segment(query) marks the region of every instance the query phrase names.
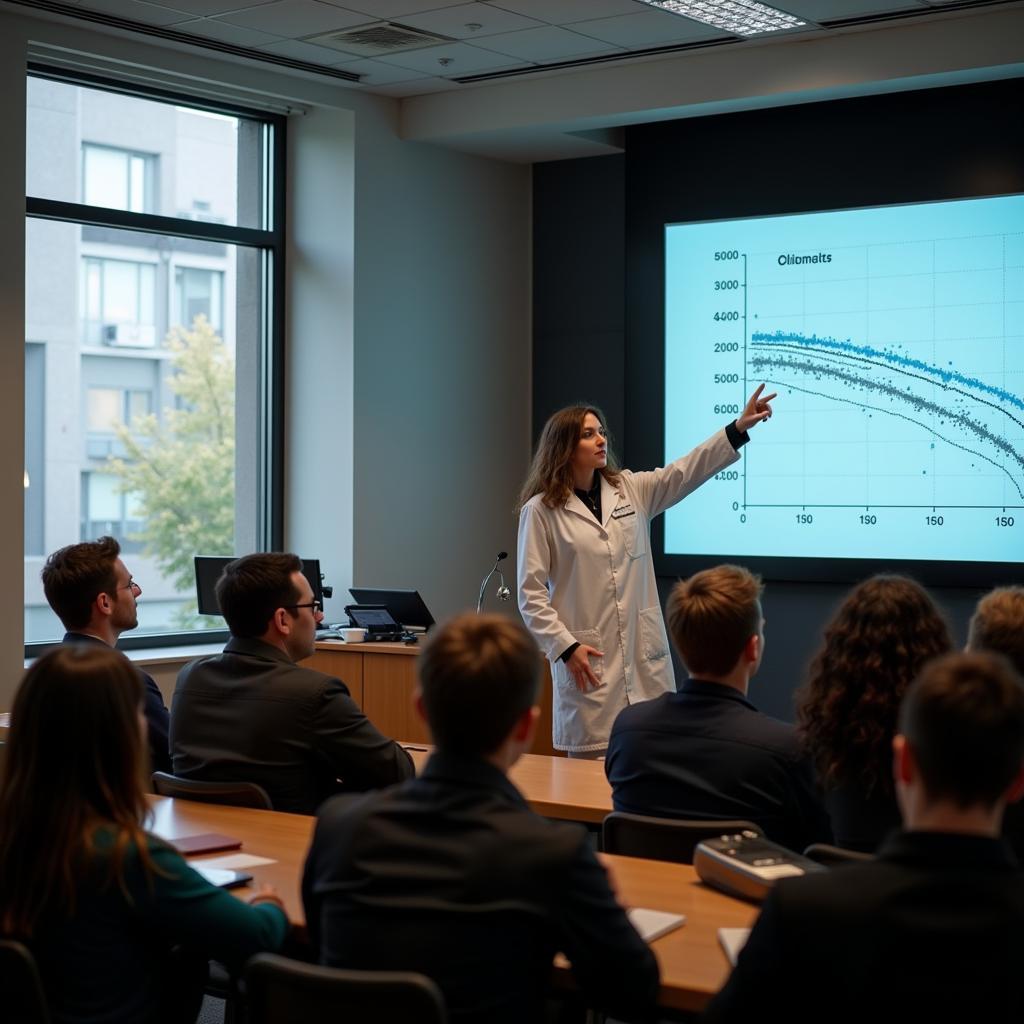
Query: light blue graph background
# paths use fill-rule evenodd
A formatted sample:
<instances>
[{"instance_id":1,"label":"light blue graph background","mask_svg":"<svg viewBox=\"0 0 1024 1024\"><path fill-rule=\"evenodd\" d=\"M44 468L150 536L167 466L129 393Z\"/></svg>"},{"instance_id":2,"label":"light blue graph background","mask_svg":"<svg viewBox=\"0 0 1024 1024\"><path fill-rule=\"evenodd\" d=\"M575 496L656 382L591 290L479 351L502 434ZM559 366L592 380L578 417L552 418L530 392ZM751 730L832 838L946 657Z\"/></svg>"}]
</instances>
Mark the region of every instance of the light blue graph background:
<instances>
[{"instance_id":1,"label":"light blue graph background","mask_svg":"<svg viewBox=\"0 0 1024 1024\"><path fill-rule=\"evenodd\" d=\"M671 553L1017 562L1024 559L1024 196L1012 196L732 221L666 225L665 460L677 457L727 422L759 381L779 393L772 421L755 429L741 461L666 514L665 550Z\"/></svg>"}]
</instances>

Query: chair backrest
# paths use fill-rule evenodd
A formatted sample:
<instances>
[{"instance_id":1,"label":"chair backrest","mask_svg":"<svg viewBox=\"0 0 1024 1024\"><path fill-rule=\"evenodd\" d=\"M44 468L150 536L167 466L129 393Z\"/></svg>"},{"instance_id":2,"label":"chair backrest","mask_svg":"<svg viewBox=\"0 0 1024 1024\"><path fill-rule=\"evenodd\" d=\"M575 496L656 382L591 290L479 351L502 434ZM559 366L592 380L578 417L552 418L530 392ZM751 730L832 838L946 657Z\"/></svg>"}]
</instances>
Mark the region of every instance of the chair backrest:
<instances>
[{"instance_id":1,"label":"chair backrest","mask_svg":"<svg viewBox=\"0 0 1024 1024\"><path fill-rule=\"evenodd\" d=\"M28 949L20 943L8 940L0 940L0 985L2 989L3 1019L22 1024L49 1024L50 1018L43 990L34 959Z\"/></svg>"},{"instance_id":2,"label":"chair backrest","mask_svg":"<svg viewBox=\"0 0 1024 1024\"><path fill-rule=\"evenodd\" d=\"M248 961L243 978L248 1024L293 1024L296 1020L308 1024L378 1024L382 1021L409 1021L418 1024L445 1024L446 1014L442 993L430 979L412 972L342 970L295 961L275 954L260 953Z\"/></svg>"},{"instance_id":3,"label":"chair backrest","mask_svg":"<svg viewBox=\"0 0 1024 1024\"><path fill-rule=\"evenodd\" d=\"M216 804L236 806L267 810L272 809L272 803L266 791L256 783L242 782L215 782L184 779L165 772L153 772L151 779L155 792L159 795Z\"/></svg>"},{"instance_id":4,"label":"chair backrest","mask_svg":"<svg viewBox=\"0 0 1024 1024\"><path fill-rule=\"evenodd\" d=\"M843 864L871 861L875 859L873 854L847 849L823 843L814 843L805 849L803 855L808 858L827 867L833 867Z\"/></svg>"},{"instance_id":5,"label":"chair backrest","mask_svg":"<svg viewBox=\"0 0 1024 1024\"><path fill-rule=\"evenodd\" d=\"M750 821L734 820L688 820L651 817L616 811L608 814L604 819L602 827L602 849L608 853L688 864L692 864L695 848L704 839L748 831L761 836L761 829Z\"/></svg>"}]
</instances>

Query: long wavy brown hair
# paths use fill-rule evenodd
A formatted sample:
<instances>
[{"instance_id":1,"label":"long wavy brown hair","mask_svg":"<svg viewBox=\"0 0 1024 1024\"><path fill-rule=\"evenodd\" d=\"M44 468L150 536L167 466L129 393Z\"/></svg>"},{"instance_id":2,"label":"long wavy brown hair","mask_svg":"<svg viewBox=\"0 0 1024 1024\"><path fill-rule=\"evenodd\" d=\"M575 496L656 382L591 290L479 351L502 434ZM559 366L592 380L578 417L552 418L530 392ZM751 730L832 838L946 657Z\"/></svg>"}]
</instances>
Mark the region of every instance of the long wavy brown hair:
<instances>
[{"instance_id":1,"label":"long wavy brown hair","mask_svg":"<svg viewBox=\"0 0 1024 1024\"><path fill-rule=\"evenodd\" d=\"M127 897L124 876L125 857L134 847L146 872L155 870L141 825L147 812L144 790L148 758L139 721L144 691L138 673L120 653L98 645L64 646L37 660L24 677L13 703L3 778L0 782L0 933L29 940L41 921L74 915L78 886L95 880L96 831L105 827L114 837L109 853L104 843L103 859L109 866L109 877L99 884L119 884Z\"/></svg>"},{"instance_id":2,"label":"long wavy brown hair","mask_svg":"<svg viewBox=\"0 0 1024 1024\"><path fill-rule=\"evenodd\" d=\"M516 514L535 495L541 494L543 503L550 508L563 507L573 492L572 456L581 438L585 417L589 413L594 415L605 430L608 443L606 466L598 471L613 487L619 483L620 470L613 453L604 414L597 406L580 404L566 407L553 414L545 424L526 480L521 491L516 507Z\"/></svg>"},{"instance_id":3,"label":"long wavy brown hair","mask_svg":"<svg viewBox=\"0 0 1024 1024\"><path fill-rule=\"evenodd\" d=\"M926 662L951 650L952 642L946 621L926 591L910 578L882 574L859 584L848 596L824 632L824 644L812 661L807 682L796 695L798 723L805 747L815 763L821 783L827 789L855 780L866 794L878 788L892 791L891 746L903 694Z\"/></svg>"}]
</instances>

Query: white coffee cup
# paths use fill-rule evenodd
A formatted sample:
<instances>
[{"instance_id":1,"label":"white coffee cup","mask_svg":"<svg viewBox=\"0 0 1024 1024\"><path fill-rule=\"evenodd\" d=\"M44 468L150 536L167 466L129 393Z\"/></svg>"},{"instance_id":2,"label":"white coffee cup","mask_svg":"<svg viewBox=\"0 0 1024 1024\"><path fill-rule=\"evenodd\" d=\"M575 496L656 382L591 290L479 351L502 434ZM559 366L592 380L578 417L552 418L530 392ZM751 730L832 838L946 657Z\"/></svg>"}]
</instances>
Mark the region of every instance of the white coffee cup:
<instances>
[{"instance_id":1,"label":"white coffee cup","mask_svg":"<svg viewBox=\"0 0 1024 1024\"><path fill-rule=\"evenodd\" d=\"M340 629L341 638L346 642L351 643L357 643L365 641L366 629L357 627L349 627Z\"/></svg>"}]
</instances>

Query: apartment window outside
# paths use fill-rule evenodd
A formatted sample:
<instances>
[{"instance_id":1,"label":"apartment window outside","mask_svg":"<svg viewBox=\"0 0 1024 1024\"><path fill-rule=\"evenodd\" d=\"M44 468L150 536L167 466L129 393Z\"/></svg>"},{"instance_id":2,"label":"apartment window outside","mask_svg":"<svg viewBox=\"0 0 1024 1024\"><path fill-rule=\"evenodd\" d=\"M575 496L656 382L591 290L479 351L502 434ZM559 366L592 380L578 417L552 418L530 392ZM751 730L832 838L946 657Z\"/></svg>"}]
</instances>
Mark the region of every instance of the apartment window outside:
<instances>
[{"instance_id":1,"label":"apartment window outside","mask_svg":"<svg viewBox=\"0 0 1024 1024\"><path fill-rule=\"evenodd\" d=\"M152 348L157 342L156 309L156 267L151 263L130 262L126 260L85 257L82 264L83 279L80 293L82 304L82 342L88 345L108 345Z\"/></svg>"},{"instance_id":2,"label":"apartment window outside","mask_svg":"<svg viewBox=\"0 0 1024 1024\"><path fill-rule=\"evenodd\" d=\"M137 153L111 147L85 143L83 147L82 161L83 171L83 202L88 205L142 213L155 213L154 184L156 161L155 155Z\"/></svg>"},{"instance_id":3,"label":"apartment window outside","mask_svg":"<svg viewBox=\"0 0 1024 1024\"><path fill-rule=\"evenodd\" d=\"M281 547L281 384L273 369L282 363L283 119L32 67L27 102L25 594L26 647L59 639L64 631L46 604L38 577L47 551L105 534L118 538L129 571L144 584L137 629L124 646L208 640L208 622L196 615L192 557Z\"/></svg>"}]
</instances>

